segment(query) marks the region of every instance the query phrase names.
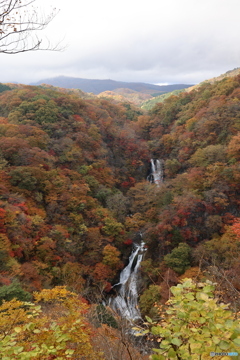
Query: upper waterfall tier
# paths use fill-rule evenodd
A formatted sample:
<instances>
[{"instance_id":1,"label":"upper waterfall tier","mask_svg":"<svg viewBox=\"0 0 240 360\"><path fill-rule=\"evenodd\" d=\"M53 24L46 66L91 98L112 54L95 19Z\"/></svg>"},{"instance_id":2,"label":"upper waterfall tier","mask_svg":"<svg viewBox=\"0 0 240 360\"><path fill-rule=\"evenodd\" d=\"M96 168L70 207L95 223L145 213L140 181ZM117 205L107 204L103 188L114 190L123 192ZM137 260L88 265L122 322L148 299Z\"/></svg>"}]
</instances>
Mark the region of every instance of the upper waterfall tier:
<instances>
[{"instance_id":1,"label":"upper waterfall tier","mask_svg":"<svg viewBox=\"0 0 240 360\"><path fill-rule=\"evenodd\" d=\"M163 181L163 161L161 160L156 159L156 160L151 159L150 161L151 163L151 172L149 176L148 175L148 180L153 183L154 183L159 186Z\"/></svg>"}]
</instances>

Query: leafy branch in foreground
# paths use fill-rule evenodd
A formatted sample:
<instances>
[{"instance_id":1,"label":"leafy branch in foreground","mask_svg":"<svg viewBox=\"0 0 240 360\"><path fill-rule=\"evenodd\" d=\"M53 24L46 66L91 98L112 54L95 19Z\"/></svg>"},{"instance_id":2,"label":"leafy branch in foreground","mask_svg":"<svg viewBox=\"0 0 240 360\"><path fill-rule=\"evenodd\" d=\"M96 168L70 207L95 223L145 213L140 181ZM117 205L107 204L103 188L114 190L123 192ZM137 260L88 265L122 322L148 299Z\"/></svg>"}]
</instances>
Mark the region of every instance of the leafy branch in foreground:
<instances>
[{"instance_id":1,"label":"leafy branch in foreground","mask_svg":"<svg viewBox=\"0 0 240 360\"><path fill-rule=\"evenodd\" d=\"M236 314L229 310L229 306L222 303L218 303L218 299L214 298L214 291L215 287L213 283L209 281L205 283L195 283L190 279L183 279L182 283L171 288L172 296L168 302L166 311L162 313L162 308L158 307L161 314L162 321L156 325L148 318L147 318L151 333L155 336L160 344L159 349L152 349L157 353L151 356L151 360L164 360L168 359L185 360L204 360L211 359L210 352L220 353L239 352L240 348L240 329L239 320ZM220 358L223 360L232 359L227 355Z\"/></svg>"},{"instance_id":2,"label":"leafy branch in foreground","mask_svg":"<svg viewBox=\"0 0 240 360\"><path fill-rule=\"evenodd\" d=\"M51 290L43 290L39 293L34 293L35 301L32 303L19 301L15 299L8 302L4 302L0 307L0 338L1 360L10 360L14 359L19 360L41 360L58 359L58 360L82 358L90 360L98 359L102 359L101 354L95 352L92 347L90 340L91 332L84 315L88 307L77 295L68 291L63 287L56 287Z\"/></svg>"}]
</instances>

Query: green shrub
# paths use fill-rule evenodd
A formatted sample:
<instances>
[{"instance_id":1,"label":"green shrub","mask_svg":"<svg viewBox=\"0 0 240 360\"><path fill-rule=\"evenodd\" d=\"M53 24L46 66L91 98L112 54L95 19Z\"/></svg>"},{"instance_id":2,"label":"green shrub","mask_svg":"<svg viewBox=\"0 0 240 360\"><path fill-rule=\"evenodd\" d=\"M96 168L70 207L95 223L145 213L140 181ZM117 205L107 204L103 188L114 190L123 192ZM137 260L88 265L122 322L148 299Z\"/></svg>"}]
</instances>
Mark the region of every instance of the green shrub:
<instances>
[{"instance_id":1,"label":"green shrub","mask_svg":"<svg viewBox=\"0 0 240 360\"><path fill-rule=\"evenodd\" d=\"M18 300L23 301L30 301L31 299L31 294L22 289L21 284L16 281L15 281L9 285L4 285L0 287L0 304L2 304L3 300L8 301L9 301L15 298Z\"/></svg>"},{"instance_id":2,"label":"green shrub","mask_svg":"<svg viewBox=\"0 0 240 360\"><path fill-rule=\"evenodd\" d=\"M118 328L118 326L117 322L111 313L107 310L105 306L101 304L99 304L96 309L99 322L103 324L107 324L109 326L113 328Z\"/></svg>"},{"instance_id":3,"label":"green shrub","mask_svg":"<svg viewBox=\"0 0 240 360\"><path fill-rule=\"evenodd\" d=\"M148 289L146 289L140 297L139 304L141 313L143 317L146 316L150 316L148 317L154 318L157 316L158 312L156 308L155 309L154 304L160 301L161 297L161 287L157 285L150 285Z\"/></svg>"},{"instance_id":4,"label":"green shrub","mask_svg":"<svg viewBox=\"0 0 240 360\"><path fill-rule=\"evenodd\" d=\"M218 299L214 299L214 284L209 281L205 283L195 283L190 279L184 279L182 284L172 287L171 291L173 295L168 302L168 306L166 312L161 314L162 319L161 323L153 326L151 319L148 319L151 327L151 333L155 335L160 342L160 349L153 349L157 353L151 356L151 360L163 360L167 359L180 360L195 360L200 359L204 360L211 359L210 352L223 353L232 352L239 353L240 345L240 330L239 319L228 309L228 305L220 303ZM231 356L221 356L222 360L230 360Z\"/></svg>"},{"instance_id":5,"label":"green shrub","mask_svg":"<svg viewBox=\"0 0 240 360\"><path fill-rule=\"evenodd\" d=\"M174 248L170 254L168 254L164 257L164 261L165 261L167 266L175 271L179 274L183 274L190 266L190 260L191 250L190 246L185 243L180 243L177 248Z\"/></svg>"}]
</instances>

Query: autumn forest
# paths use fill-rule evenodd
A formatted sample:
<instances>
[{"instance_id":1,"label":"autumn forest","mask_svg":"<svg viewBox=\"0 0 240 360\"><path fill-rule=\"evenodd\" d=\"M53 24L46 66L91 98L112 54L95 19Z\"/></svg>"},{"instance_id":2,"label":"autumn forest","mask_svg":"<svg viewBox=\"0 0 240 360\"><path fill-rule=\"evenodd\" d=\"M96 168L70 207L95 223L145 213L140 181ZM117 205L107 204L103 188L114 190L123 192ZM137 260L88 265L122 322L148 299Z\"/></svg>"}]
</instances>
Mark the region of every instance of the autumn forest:
<instances>
[{"instance_id":1,"label":"autumn forest","mask_svg":"<svg viewBox=\"0 0 240 360\"><path fill-rule=\"evenodd\" d=\"M126 266L134 242L139 242L139 233L143 234L146 249L140 270L139 305L142 316L150 321L159 321L159 315L169 299L171 287L182 283L182 279L188 278L194 281L214 283L214 288L205 288L207 294L213 291L218 303L229 304L229 309L236 317L240 309L240 75L212 83L204 83L198 88L170 96L147 111L133 103L95 97L85 98L78 92L54 87L7 84L0 87L0 318L0 331L9 334L0 340L6 352L4 359L105 359L120 360L149 359L150 351L140 351L141 345L134 340L126 340L116 315L100 304L115 294L114 284L118 282L120 272ZM164 180L159 186L146 179L151 171L150 159L161 159L164 169ZM153 355L151 359L208 359L209 357L186 357L175 349L181 345L174 340L173 347L166 347L168 355ZM154 332L142 341L154 348L158 347L155 342L160 333ZM234 351L220 340L215 342L218 350ZM32 320L24 305L27 301L33 305ZM18 317L17 325L13 320L11 330L7 330L10 321ZM11 345L17 342L19 346L13 352ZM47 337L45 328L53 326ZM192 283L187 284L194 292Z\"/></svg>"}]
</instances>

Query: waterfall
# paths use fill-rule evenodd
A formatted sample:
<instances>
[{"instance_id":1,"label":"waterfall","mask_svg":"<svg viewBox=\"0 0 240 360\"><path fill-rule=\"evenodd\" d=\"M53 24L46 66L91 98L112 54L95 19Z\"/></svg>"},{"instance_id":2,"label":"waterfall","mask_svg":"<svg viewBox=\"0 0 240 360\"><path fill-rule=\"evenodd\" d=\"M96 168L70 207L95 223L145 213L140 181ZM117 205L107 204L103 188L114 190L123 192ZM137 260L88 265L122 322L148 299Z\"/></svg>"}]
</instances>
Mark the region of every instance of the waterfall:
<instances>
[{"instance_id":1,"label":"waterfall","mask_svg":"<svg viewBox=\"0 0 240 360\"><path fill-rule=\"evenodd\" d=\"M129 262L127 266L123 269L120 275L120 282L113 286L120 286L118 294L115 298L110 298L109 305L112 309L118 313L124 318L128 319L130 321L135 321L141 319L141 315L138 306L138 291L137 287L138 283L138 270L140 266L143 256L145 249L143 241L140 245L134 244L134 249L132 253L129 258Z\"/></svg>"},{"instance_id":2,"label":"waterfall","mask_svg":"<svg viewBox=\"0 0 240 360\"><path fill-rule=\"evenodd\" d=\"M156 185L160 186L160 185L163 181L163 162L160 160L154 160L152 159L150 160L151 164L151 173L148 177L148 181L149 181L156 184Z\"/></svg>"}]
</instances>

